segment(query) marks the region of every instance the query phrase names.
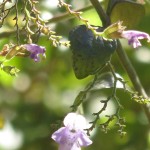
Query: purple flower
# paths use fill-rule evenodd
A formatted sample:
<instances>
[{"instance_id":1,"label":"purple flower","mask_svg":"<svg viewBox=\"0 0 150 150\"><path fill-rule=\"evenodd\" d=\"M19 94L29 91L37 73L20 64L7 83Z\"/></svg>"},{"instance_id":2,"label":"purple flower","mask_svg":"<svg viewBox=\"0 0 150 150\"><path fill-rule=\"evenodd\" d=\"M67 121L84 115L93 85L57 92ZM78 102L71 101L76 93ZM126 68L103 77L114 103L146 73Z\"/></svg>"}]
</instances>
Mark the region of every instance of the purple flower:
<instances>
[{"instance_id":1,"label":"purple flower","mask_svg":"<svg viewBox=\"0 0 150 150\"><path fill-rule=\"evenodd\" d=\"M25 44L24 46L26 50L30 52L31 53L30 56L32 60L33 58L35 62L36 62L40 61L40 54L44 57L46 57L45 52L46 51L45 47L39 46L35 44Z\"/></svg>"},{"instance_id":2,"label":"purple flower","mask_svg":"<svg viewBox=\"0 0 150 150\"><path fill-rule=\"evenodd\" d=\"M81 150L81 148L79 148L83 146L87 146L91 144L92 144L92 142L88 137L84 130L86 127L86 121L84 117L75 113L69 113L64 119L64 126L66 127L62 127L56 131L52 134L52 139L56 141L59 145L59 150Z\"/></svg>"},{"instance_id":3,"label":"purple flower","mask_svg":"<svg viewBox=\"0 0 150 150\"><path fill-rule=\"evenodd\" d=\"M149 34L148 34L144 32L137 31L133 30L126 30L128 31L123 31L121 35L122 37L128 39L129 46L130 45L134 46L133 47L133 48L137 48L137 47L141 46L141 44L139 40L140 39L147 39L148 42L150 42L150 38Z\"/></svg>"}]
</instances>

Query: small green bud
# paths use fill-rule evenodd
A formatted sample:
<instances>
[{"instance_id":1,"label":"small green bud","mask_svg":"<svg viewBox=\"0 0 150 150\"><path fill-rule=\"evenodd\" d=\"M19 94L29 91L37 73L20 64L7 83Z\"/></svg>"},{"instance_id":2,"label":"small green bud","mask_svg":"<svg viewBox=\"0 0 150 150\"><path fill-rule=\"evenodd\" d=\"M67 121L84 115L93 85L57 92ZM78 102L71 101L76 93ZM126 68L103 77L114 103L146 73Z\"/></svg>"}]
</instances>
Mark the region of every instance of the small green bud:
<instances>
[{"instance_id":1,"label":"small green bud","mask_svg":"<svg viewBox=\"0 0 150 150\"><path fill-rule=\"evenodd\" d=\"M5 72L12 76L16 76L17 74L20 70L18 69L14 66L3 66L3 68L2 68L4 72Z\"/></svg>"},{"instance_id":2,"label":"small green bud","mask_svg":"<svg viewBox=\"0 0 150 150\"><path fill-rule=\"evenodd\" d=\"M50 32L48 27L43 27L41 30L42 33L46 35L48 35L49 31Z\"/></svg>"}]
</instances>

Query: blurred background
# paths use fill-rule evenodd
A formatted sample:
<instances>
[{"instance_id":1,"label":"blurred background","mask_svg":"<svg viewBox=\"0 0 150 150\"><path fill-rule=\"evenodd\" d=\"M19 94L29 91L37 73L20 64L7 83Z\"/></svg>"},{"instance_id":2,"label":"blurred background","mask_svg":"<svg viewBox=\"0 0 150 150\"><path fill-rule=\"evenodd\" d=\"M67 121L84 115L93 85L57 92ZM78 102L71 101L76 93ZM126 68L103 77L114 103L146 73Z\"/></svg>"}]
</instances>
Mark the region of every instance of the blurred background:
<instances>
[{"instance_id":1,"label":"blurred background","mask_svg":"<svg viewBox=\"0 0 150 150\"><path fill-rule=\"evenodd\" d=\"M29 58L24 58L18 57L11 60L7 64L15 65L17 67L21 70L17 77L10 76L2 71L0 71L0 150L57 150L58 146L51 138L51 134L55 131L63 119L65 115L71 111L70 107L78 94L93 78L93 75L81 80L76 79L72 67L72 54L70 49L65 47L54 47L47 37L41 36L38 42L39 45L46 47L46 59L40 63L36 63ZM94 144L84 149L91 150L150 150L150 132L148 128L148 121L140 105L136 102L132 101L130 95L124 92L124 90L118 85L117 95L124 109L122 109L120 113L126 119L126 126L125 130L127 133L126 137L120 138L116 126L111 126L109 132L105 133L99 128L94 129L91 134L91 138ZM150 45L143 40L143 46L134 51L128 44L127 41L122 40L121 42L138 74L141 81L149 96L150 94ZM110 88L99 88L98 90L89 93L88 99L84 102L83 107L85 112L85 116L89 122L94 119L92 113L97 112L102 107L100 101L101 99L105 99L110 92ZM39 0L38 10L41 10L41 17L46 20L65 13L65 8L58 8L58 0ZM77 25L82 24L78 19L70 18L56 21L49 24L49 26L66 40L68 39L69 31ZM14 23L13 19L15 14L12 11L9 15L0 31L0 49L2 49L4 44L16 42L16 34L12 34L5 36L1 36L2 32L11 32L14 28ZM146 11L145 15L134 29L150 33L150 5L148 2L145 6ZM126 73L122 67L115 52L112 57L112 63L116 72L128 82L132 90L132 85ZM101 23L95 10L90 6L82 15L84 17L92 24L101 26ZM80 9L91 5L89 1L85 0L66 0L65 2L71 4L74 10ZM116 105L112 99L109 104L104 114L113 114L116 109ZM106 83L101 82L100 86L106 87ZM22 43L25 43L24 37L21 37ZM19 2L20 9L22 5L22 1Z\"/></svg>"}]
</instances>

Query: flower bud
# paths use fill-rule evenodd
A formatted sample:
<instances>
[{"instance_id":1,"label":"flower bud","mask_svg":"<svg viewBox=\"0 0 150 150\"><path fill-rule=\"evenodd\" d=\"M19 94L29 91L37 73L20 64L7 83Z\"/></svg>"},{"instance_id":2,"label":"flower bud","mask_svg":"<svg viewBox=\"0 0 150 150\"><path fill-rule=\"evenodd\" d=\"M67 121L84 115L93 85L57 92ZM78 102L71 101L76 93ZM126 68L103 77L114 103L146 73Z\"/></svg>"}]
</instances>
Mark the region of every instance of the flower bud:
<instances>
[{"instance_id":1,"label":"flower bud","mask_svg":"<svg viewBox=\"0 0 150 150\"><path fill-rule=\"evenodd\" d=\"M3 66L3 68L2 68L4 72L5 72L12 76L16 76L17 74L20 70L13 66Z\"/></svg>"}]
</instances>

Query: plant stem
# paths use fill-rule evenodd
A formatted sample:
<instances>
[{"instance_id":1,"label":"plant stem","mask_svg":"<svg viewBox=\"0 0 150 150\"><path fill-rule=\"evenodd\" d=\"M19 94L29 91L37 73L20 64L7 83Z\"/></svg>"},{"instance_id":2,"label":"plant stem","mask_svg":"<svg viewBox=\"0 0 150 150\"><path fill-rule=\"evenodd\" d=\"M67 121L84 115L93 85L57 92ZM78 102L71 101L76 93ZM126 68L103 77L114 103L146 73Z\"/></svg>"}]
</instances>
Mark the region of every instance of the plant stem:
<instances>
[{"instance_id":1,"label":"plant stem","mask_svg":"<svg viewBox=\"0 0 150 150\"><path fill-rule=\"evenodd\" d=\"M64 21L66 19L71 19L76 17L72 15L71 15L68 13L64 13L58 16L55 16L47 21L47 24L54 23L61 21ZM0 33L0 40L2 38L7 37L7 38L16 33L17 32L13 30L11 31L5 31ZM93 7L94 6L90 5L88 6L87 6L83 8L76 10L74 11L81 12L79 11L84 12L88 10L93 9ZM20 30L18 31L22 33L24 31Z\"/></svg>"},{"instance_id":2,"label":"plant stem","mask_svg":"<svg viewBox=\"0 0 150 150\"><path fill-rule=\"evenodd\" d=\"M64 21L66 19L70 19L74 18L74 15L72 15L67 12L67 13L62 14L58 16L56 16L52 18L47 21L49 25L49 23L54 23L60 21ZM87 6L83 8L76 10L74 11L80 12L84 12L88 10L93 9L92 5L88 5L90 6Z\"/></svg>"},{"instance_id":3,"label":"plant stem","mask_svg":"<svg viewBox=\"0 0 150 150\"><path fill-rule=\"evenodd\" d=\"M133 85L135 90L142 96L145 98L148 98L148 96L145 91L142 85L136 72L129 59L127 55L123 49L119 40L118 39L117 44L118 46L116 52L117 50L117 53L121 62L129 77ZM149 108L148 104L145 104L140 106L144 107L143 108L148 119L148 120L150 124L150 106Z\"/></svg>"},{"instance_id":4,"label":"plant stem","mask_svg":"<svg viewBox=\"0 0 150 150\"><path fill-rule=\"evenodd\" d=\"M90 0L92 4L96 10L102 22L103 26L103 27L107 27L110 23L110 19L109 18L103 9L99 1L97 0Z\"/></svg>"},{"instance_id":5,"label":"plant stem","mask_svg":"<svg viewBox=\"0 0 150 150\"><path fill-rule=\"evenodd\" d=\"M122 64L130 79L133 85L135 90L142 96L145 98L148 98L148 96L145 91L134 68L131 63L127 55L123 49L119 40L116 42L118 43L117 52L119 58ZM107 25L106 24L109 23L108 25L110 25L110 20L106 13L103 9L98 1L99 0L90 0L97 12L98 13L100 18L103 23L103 25ZM150 125L150 108L148 104L144 104L142 105L141 105L144 110L145 113L149 122Z\"/></svg>"}]
</instances>

